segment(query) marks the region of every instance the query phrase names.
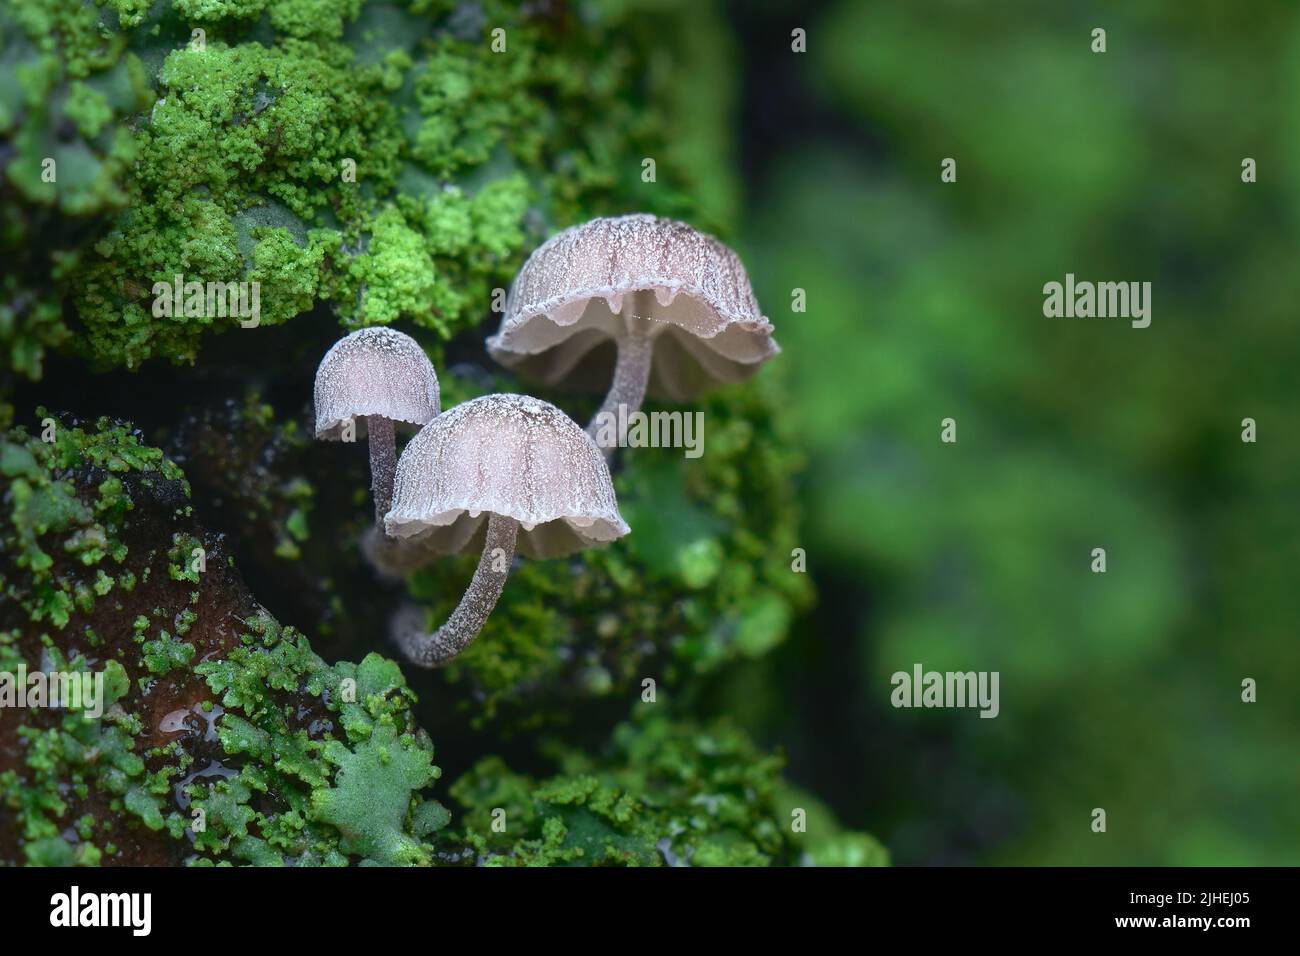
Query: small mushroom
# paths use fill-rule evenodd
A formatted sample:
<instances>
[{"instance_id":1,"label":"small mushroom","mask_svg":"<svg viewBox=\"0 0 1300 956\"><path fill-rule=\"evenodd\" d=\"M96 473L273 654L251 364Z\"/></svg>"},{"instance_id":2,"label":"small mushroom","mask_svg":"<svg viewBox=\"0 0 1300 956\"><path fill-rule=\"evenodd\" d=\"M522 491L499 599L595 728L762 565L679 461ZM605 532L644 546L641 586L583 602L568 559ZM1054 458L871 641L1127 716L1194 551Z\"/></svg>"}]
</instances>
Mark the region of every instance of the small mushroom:
<instances>
[{"instance_id":1,"label":"small mushroom","mask_svg":"<svg viewBox=\"0 0 1300 956\"><path fill-rule=\"evenodd\" d=\"M446 554L481 546L482 554L467 591L446 622L433 633L424 633L423 611L409 606L395 614L392 632L409 660L423 667L439 667L459 655L477 636L500 596L516 548L526 556L538 558L558 557L620 538L630 531L620 514L607 465L591 437L554 405L526 396L501 393L474 399L448 410L426 425L407 445L398 464L393 507L384 520L388 534Z\"/></svg>"},{"instance_id":2,"label":"small mushroom","mask_svg":"<svg viewBox=\"0 0 1300 956\"><path fill-rule=\"evenodd\" d=\"M500 363L547 385L609 383L611 358L614 370L605 400L587 430L594 435L607 414L639 409L646 394L685 402L715 384L745 380L780 350L772 337L773 327L760 310L739 256L723 243L680 222L639 214L614 218L599 218L555 235L531 255L512 285L499 331L486 341L490 353ZM612 338L617 352L598 348Z\"/></svg>"},{"instance_id":3,"label":"small mushroom","mask_svg":"<svg viewBox=\"0 0 1300 956\"><path fill-rule=\"evenodd\" d=\"M394 423L421 427L440 413L439 383L432 364L414 338L383 326L364 328L348 335L330 347L317 369L314 390L317 439L340 440L349 422L354 423L356 437L368 437L376 525L382 526L384 516L391 507L396 459Z\"/></svg>"}]
</instances>

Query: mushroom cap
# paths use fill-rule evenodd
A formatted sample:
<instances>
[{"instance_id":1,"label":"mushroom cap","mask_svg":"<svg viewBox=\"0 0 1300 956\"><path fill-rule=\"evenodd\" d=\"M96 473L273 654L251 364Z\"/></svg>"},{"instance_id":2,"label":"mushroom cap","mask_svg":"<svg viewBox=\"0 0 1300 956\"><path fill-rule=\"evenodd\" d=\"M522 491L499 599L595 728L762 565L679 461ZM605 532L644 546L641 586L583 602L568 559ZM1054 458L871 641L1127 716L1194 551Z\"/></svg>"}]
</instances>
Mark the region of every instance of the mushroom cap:
<instances>
[{"instance_id":1,"label":"mushroom cap","mask_svg":"<svg viewBox=\"0 0 1300 956\"><path fill-rule=\"evenodd\" d=\"M397 465L393 506L384 519L386 532L393 537L415 539L437 553L455 553L483 543L488 511L519 521L517 548L528 557L557 557L620 538L630 531L620 514L606 461L590 435L558 408L539 399L513 394L494 394L467 401L434 418L406 445Z\"/></svg>"},{"instance_id":2,"label":"mushroom cap","mask_svg":"<svg viewBox=\"0 0 1300 956\"><path fill-rule=\"evenodd\" d=\"M329 349L317 369L314 390L317 439L339 439L345 420L354 419L357 438L366 436L365 415L379 415L398 423L421 426L438 415L440 407L439 383L432 364L417 342L406 334L384 326L362 328L346 336Z\"/></svg>"},{"instance_id":3,"label":"mushroom cap","mask_svg":"<svg viewBox=\"0 0 1300 956\"><path fill-rule=\"evenodd\" d=\"M684 223L641 213L614 218L599 218L557 234L533 252L513 282L499 331L487 340L488 350L498 362L547 385L607 386L616 352L604 344L624 333L623 308L649 321L654 350L648 394L685 402L715 384L740 381L753 375L761 364L779 352L770 322L761 312L742 262L728 246Z\"/></svg>"}]
</instances>

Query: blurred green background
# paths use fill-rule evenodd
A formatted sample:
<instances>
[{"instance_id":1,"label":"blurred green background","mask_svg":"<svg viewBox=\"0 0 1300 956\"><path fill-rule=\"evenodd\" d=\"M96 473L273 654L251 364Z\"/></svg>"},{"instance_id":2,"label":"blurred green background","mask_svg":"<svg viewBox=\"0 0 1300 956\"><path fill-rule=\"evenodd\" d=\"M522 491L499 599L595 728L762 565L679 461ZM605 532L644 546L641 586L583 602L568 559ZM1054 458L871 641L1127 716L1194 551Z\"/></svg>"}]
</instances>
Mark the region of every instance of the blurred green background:
<instances>
[{"instance_id":1,"label":"blurred green background","mask_svg":"<svg viewBox=\"0 0 1300 956\"><path fill-rule=\"evenodd\" d=\"M926 3L731 4L741 76L739 160L746 173L739 244L785 353L769 370L786 378L809 459L802 486L805 543L820 605L775 654L725 678L718 704L789 750L792 777L827 798L847 824L872 830L901 863L1090 864L1294 864L1300 861L1298 588L1297 285L1300 11L1294 3ZM1000 671L1002 714L890 708L890 675L920 662L928 669ZM1070 272L1081 279L1152 282L1152 326L1136 330L1124 319L1044 318L1042 286ZM1090 573L1092 548L1107 549L1108 573ZM958 443L940 443L940 420L956 419ZM790 30L807 30L807 53L790 53ZM957 159L957 183L940 182L943 158ZM1241 681L1258 681L1258 703L1241 702ZM1257 160L1258 182L1242 183L1242 158ZM1107 810L1107 833L1091 832L1094 807ZM1242 443L1244 417L1258 422L1258 442ZM807 313L790 311L794 288L806 289ZM1090 50L1095 27L1107 30L1105 54Z\"/></svg>"}]
</instances>

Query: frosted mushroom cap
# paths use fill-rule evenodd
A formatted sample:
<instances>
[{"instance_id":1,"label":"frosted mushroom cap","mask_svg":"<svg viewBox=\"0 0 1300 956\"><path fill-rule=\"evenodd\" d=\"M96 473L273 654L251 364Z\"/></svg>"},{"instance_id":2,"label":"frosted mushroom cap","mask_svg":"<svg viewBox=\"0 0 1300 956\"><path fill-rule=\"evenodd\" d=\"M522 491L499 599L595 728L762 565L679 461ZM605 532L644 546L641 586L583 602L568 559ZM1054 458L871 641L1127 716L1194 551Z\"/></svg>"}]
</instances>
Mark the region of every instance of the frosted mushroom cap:
<instances>
[{"instance_id":1,"label":"frosted mushroom cap","mask_svg":"<svg viewBox=\"0 0 1300 956\"><path fill-rule=\"evenodd\" d=\"M616 352L604 344L624 332L623 307L649 322L654 347L648 394L685 402L715 384L740 381L753 375L762 363L779 352L770 322L761 312L740 257L720 241L681 222L639 213L615 218L599 218L557 234L532 253L512 285L499 331L487 340L488 350L498 362L545 384L569 383L600 388L607 387Z\"/></svg>"},{"instance_id":2,"label":"frosted mushroom cap","mask_svg":"<svg viewBox=\"0 0 1300 956\"><path fill-rule=\"evenodd\" d=\"M385 529L392 537L416 539L438 553L455 553L482 544L489 511L519 521L517 548L530 557L557 557L620 538L630 531L620 514L606 461L591 437L580 426L552 404L526 396L500 393L462 403L431 420L406 446L397 465L393 506L385 518Z\"/></svg>"},{"instance_id":3,"label":"frosted mushroom cap","mask_svg":"<svg viewBox=\"0 0 1300 956\"><path fill-rule=\"evenodd\" d=\"M314 392L316 438L339 439L344 421L354 419L357 438L366 436L365 416L378 415L400 423L421 426L438 415L440 407L439 385L433 366L417 342L408 335L387 327L376 326L353 332L334 344L325 355L317 369Z\"/></svg>"}]
</instances>

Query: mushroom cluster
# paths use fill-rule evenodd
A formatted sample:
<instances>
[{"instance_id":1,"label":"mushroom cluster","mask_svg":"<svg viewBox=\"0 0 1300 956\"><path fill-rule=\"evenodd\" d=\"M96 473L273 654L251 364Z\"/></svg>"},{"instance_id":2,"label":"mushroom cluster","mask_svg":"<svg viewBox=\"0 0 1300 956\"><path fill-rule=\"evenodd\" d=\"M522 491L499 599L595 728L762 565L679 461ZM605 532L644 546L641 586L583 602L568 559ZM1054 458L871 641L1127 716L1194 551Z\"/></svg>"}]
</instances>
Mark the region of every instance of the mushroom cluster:
<instances>
[{"instance_id":1,"label":"mushroom cluster","mask_svg":"<svg viewBox=\"0 0 1300 956\"><path fill-rule=\"evenodd\" d=\"M316 434L319 439L368 438L376 522L362 547L378 571L401 575L433 557L477 549L482 555L464 596L445 623L429 632L421 608L406 604L392 616L392 635L409 661L421 667L442 667L476 639L501 594L517 550L529 559L553 558L614 541L630 532L620 513L606 459L623 437L601 448L595 439L611 416L638 411L647 394L685 402L714 385L742 381L779 351L738 256L716 239L679 222L642 214L594 220L556 235L532 253L512 285L499 331L487 341L488 351L501 364L549 386L610 381L605 400L585 431L557 406L517 393L486 395L441 413L437 375L421 347L410 337L386 327L364 328L335 343L319 365L315 385ZM395 424L419 428L397 459Z\"/></svg>"}]
</instances>

